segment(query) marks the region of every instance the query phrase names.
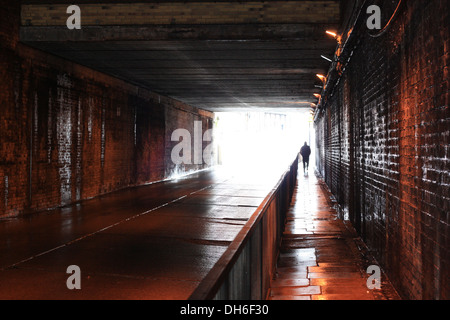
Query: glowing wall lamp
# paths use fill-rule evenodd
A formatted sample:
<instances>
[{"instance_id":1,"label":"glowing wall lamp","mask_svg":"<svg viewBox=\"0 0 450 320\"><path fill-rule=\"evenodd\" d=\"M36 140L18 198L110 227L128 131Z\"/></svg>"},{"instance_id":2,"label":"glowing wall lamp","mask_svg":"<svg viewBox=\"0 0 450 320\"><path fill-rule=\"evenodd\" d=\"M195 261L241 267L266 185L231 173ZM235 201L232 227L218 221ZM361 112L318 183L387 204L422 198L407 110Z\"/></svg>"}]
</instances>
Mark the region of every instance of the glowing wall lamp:
<instances>
[{"instance_id":1,"label":"glowing wall lamp","mask_svg":"<svg viewBox=\"0 0 450 320\"><path fill-rule=\"evenodd\" d=\"M316 75L321 81L325 82L326 78L327 77L321 74L316 74Z\"/></svg>"},{"instance_id":2,"label":"glowing wall lamp","mask_svg":"<svg viewBox=\"0 0 450 320\"><path fill-rule=\"evenodd\" d=\"M337 33L327 30L326 32L329 36L330 35L336 39L338 38L338 37Z\"/></svg>"},{"instance_id":3,"label":"glowing wall lamp","mask_svg":"<svg viewBox=\"0 0 450 320\"><path fill-rule=\"evenodd\" d=\"M341 36L339 36L336 32L327 30L326 33L327 34L331 36L336 39L339 45L340 48L341 45L341 40L342 40Z\"/></svg>"}]
</instances>

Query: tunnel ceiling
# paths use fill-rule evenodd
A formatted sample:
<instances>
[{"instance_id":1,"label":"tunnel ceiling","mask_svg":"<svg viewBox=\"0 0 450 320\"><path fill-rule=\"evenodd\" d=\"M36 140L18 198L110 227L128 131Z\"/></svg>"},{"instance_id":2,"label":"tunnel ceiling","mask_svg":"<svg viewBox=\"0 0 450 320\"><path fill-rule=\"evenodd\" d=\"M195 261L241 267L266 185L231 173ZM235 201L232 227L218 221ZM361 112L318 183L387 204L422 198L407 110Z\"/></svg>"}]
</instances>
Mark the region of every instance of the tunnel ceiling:
<instances>
[{"instance_id":1,"label":"tunnel ceiling","mask_svg":"<svg viewBox=\"0 0 450 320\"><path fill-rule=\"evenodd\" d=\"M22 3L21 41L42 50L149 89L199 108L215 112L260 108L279 109L308 108L317 101L313 94L321 91L317 73L327 74L329 63L320 56L333 57L337 42L325 34L325 30L339 28L339 1L264 1L240 2L226 1L187 3L161 3L149 2L97 4L93 3L81 4L81 29L70 30L66 27L67 5L60 2L51 4Z\"/></svg>"}]
</instances>

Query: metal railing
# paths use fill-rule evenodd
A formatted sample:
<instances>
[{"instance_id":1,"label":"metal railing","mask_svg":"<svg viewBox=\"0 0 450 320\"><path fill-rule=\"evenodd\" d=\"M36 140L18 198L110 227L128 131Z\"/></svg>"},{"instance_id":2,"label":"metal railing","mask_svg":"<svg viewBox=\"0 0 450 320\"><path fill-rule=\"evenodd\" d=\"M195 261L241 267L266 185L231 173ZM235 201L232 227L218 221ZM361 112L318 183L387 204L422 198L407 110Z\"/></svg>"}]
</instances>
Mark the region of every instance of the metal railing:
<instances>
[{"instance_id":1,"label":"metal railing","mask_svg":"<svg viewBox=\"0 0 450 320\"><path fill-rule=\"evenodd\" d=\"M286 214L292 198L297 177L299 155L285 172L271 192L264 200L247 222L234 240L189 298L189 300L263 300L268 297L270 282L275 272L278 255L286 220Z\"/></svg>"}]
</instances>

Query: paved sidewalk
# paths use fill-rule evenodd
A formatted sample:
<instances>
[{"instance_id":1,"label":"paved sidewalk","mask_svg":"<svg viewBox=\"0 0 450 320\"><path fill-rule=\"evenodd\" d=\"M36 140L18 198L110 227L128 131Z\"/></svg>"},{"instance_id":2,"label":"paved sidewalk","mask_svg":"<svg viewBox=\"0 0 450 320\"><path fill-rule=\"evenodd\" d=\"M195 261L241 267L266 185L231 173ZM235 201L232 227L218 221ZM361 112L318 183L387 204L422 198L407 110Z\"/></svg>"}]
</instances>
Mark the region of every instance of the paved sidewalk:
<instances>
[{"instance_id":1,"label":"paved sidewalk","mask_svg":"<svg viewBox=\"0 0 450 320\"><path fill-rule=\"evenodd\" d=\"M366 283L369 276L366 272L368 266L377 263L368 253L366 247L349 223L339 219L329 192L324 183L314 175L304 176L302 170L299 170L298 182L287 218L287 222L277 267L277 273L271 285L270 300L382 300L401 299L383 273L381 290L369 290Z\"/></svg>"}]
</instances>

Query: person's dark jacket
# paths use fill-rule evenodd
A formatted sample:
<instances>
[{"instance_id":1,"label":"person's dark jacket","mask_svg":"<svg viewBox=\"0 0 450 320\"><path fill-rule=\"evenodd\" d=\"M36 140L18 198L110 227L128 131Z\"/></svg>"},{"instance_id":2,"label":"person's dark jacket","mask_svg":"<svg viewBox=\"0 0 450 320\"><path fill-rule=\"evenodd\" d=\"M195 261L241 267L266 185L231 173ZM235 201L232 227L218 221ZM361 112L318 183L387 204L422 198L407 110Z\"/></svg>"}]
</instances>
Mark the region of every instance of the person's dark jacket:
<instances>
[{"instance_id":1,"label":"person's dark jacket","mask_svg":"<svg viewBox=\"0 0 450 320\"><path fill-rule=\"evenodd\" d=\"M309 146L305 145L301 148L301 149L300 153L304 159L309 159L309 158L311 154L311 150Z\"/></svg>"}]
</instances>

